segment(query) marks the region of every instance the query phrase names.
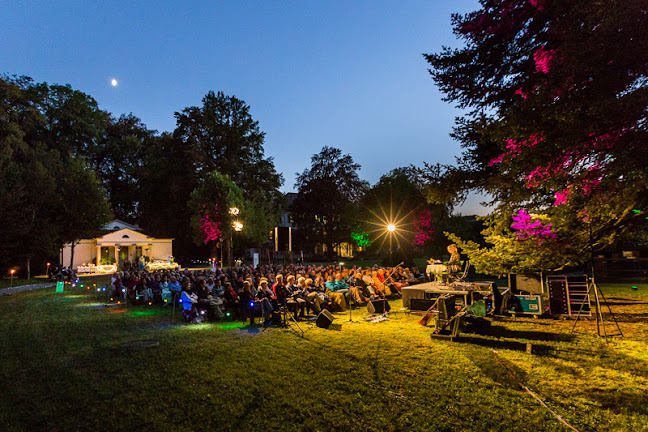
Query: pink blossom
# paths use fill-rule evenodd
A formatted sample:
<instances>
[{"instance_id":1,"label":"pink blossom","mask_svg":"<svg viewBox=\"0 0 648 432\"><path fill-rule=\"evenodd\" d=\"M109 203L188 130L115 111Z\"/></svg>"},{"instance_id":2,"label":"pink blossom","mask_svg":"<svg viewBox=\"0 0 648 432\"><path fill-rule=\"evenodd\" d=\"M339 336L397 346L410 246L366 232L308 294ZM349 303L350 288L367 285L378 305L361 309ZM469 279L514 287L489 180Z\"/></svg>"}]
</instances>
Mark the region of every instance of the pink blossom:
<instances>
[{"instance_id":1,"label":"pink blossom","mask_svg":"<svg viewBox=\"0 0 648 432\"><path fill-rule=\"evenodd\" d=\"M421 246L431 239L434 232L431 228L432 226L432 212L428 209L423 209L414 217L414 222L417 232L414 237L413 244Z\"/></svg>"},{"instance_id":2,"label":"pink blossom","mask_svg":"<svg viewBox=\"0 0 648 432\"><path fill-rule=\"evenodd\" d=\"M544 8L544 6L542 0L529 0L529 3L537 9L538 11L542 11Z\"/></svg>"},{"instance_id":3,"label":"pink blossom","mask_svg":"<svg viewBox=\"0 0 648 432\"><path fill-rule=\"evenodd\" d=\"M543 46L536 51L533 56L536 66L536 71L546 74L549 72L549 65L551 61L554 54L554 50L549 50L545 51Z\"/></svg>"},{"instance_id":4,"label":"pink blossom","mask_svg":"<svg viewBox=\"0 0 648 432\"><path fill-rule=\"evenodd\" d=\"M546 240L551 239L555 239L556 235L552 232L551 227L552 227L551 223L544 225L538 220L532 221L532 217L524 209L520 209L517 215L512 216L512 218L515 222L511 224L511 228L519 231L517 238L518 241L525 241L532 238L537 240L539 246Z\"/></svg>"},{"instance_id":5,"label":"pink blossom","mask_svg":"<svg viewBox=\"0 0 648 432\"><path fill-rule=\"evenodd\" d=\"M528 93L525 93L520 86L515 92L515 94L521 95L524 98L522 99L527 99Z\"/></svg>"},{"instance_id":6,"label":"pink blossom","mask_svg":"<svg viewBox=\"0 0 648 432\"><path fill-rule=\"evenodd\" d=\"M562 205L563 204L567 203L568 199L572 192L568 189L564 189L563 191L556 192L555 195L555 199L554 206Z\"/></svg>"},{"instance_id":7,"label":"pink blossom","mask_svg":"<svg viewBox=\"0 0 648 432\"><path fill-rule=\"evenodd\" d=\"M216 240L222 237L222 233L219 228L220 222L210 220L210 214L206 212L202 216L200 220L200 227L203 232L204 236L204 243L206 244L212 240ZM214 216L218 216L218 207L219 206L215 205L214 210ZM206 207L203 205L203 209Z\"/></svg>"}]
</instances>

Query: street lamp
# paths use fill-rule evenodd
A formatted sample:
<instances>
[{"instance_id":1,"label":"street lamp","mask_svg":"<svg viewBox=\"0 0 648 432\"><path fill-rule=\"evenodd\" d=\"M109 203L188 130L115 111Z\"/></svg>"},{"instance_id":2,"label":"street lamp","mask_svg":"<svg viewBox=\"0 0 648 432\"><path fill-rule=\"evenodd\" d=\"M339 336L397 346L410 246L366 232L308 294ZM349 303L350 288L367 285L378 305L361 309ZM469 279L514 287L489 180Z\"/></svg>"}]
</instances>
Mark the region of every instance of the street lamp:
<instances>
[{"instance_id":1,"label":"street lamp","mask_svg":"<svg viewBox=\"0 0 648 432\"><path fill-rule=\"evenodd\" d=\"M231 254L230 252L231 261L228 263L231 265L233 261L233 255L234 251L233 242L233 238L231 230L230 231L230 244ZM233 225L234 230L238 232L242 230L243 228L243 224L239 221L235 221L234 220ZM238 214L238 208L232 208L231 210L230 208L230 213L236 215ZM233 210L237 211L234 214Z\"/></svg>"},{"instance_id":2,"label":"street lamp","mask_svg":"<svg viewBox=\"0 0 648 432\"><path fill-rule=\"evenodd\" d=\"M46 276L49 277L49 272L50 264L52 263L48 262L47 261L47 265Z\"/></svg>"},{"instance_id":3,"label":"street lamp","mask_svg":"<svg viewBox=\"0 0 648 432\"><path fill-rule=\"evenodd\" d=\"M13 279L15 271L15 269L11 269L10 272L10 287L14 286L13 285Z\"/></svg>"},{"instance_id":4,"label":"street lamp","mask_svg":"<svg viewBox=\"0 0 648 432\"><path fill-rule=\"evenodd\" d=\"M389 233L389 252L390 260L389 258L390 267L393 266L392 253L392 240L393 234L396 230L396 226L392 223L391 223L387 225L387 229Z\"/></svg>"}]
</instances>

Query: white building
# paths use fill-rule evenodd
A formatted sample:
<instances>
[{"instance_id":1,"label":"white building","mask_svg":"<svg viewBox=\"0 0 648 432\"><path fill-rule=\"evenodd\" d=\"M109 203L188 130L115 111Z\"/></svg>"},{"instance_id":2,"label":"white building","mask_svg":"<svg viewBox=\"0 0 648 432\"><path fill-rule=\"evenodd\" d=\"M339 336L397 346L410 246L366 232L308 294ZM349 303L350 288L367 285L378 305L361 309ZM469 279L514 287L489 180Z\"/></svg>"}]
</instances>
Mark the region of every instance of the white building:
<instances>
[{"instance_id":1,"label":"white building","mask_svg":"<svg viewBox=\"0 0 648 432\"><path fill-rule=\"evenodd\" d=\"M104 226L105 234L96 238L80 240L74 247L74 258L72 264L72 268L89 265L114 264L120 267L126 262L137 263L142 256L147 257L149 261L158 260L168 261L172 256L172 239L157 239L143 234L138 226L115 220ZM61 251L61 264L69 267L72 249L72 244L66 244Z\"/></svg>"}]
</instances>

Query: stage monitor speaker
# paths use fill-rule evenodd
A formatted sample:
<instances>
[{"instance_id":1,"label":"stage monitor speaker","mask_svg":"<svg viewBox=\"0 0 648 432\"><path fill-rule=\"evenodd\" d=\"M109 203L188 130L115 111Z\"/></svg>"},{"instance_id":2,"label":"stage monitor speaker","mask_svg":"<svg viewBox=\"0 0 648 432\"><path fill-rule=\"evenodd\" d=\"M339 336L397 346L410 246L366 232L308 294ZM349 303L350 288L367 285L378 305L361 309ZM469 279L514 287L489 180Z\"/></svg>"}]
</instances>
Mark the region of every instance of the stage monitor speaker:
<instances>
[{"instance_id":1,"label":"stage monitor speaker","mask_svg":"<svg viewBox=\"0 0 648 432\"><path fill-rule=\"evenodd\" d=\"M379 314L386 313L384 312L389 312L391 308L389 304L386 300L372 300L368 303L367 308L368 312L372 314L378 313Z\"/></svg>"},{"instance_id":2,"label":"stage monitor speaker","mask_svg":"<svg viewBox=\"0 0 648 432\"><path fill-rule=\"evenodd\" d=\"M427 312L434 304L436 300L432 299L411 299L410 302L410 310L411 312L420 311Z\"/></svg>"},{"instance_id":3,"label":"stage monitor speaker","mask_svg":"<svg viewBox=\"0 0 648 432\"><path fill-rule=\"evenodd\" d=\"M334 319L332 315L328 310L324 309L320 312L320 313L316 319L316 326L322 328L328 329Z\"/></svg>"},{"instance_id":4,"label":"stage monitor speaker","mask_svg":"<svg viewBox=\"0 0 648 432\"><path fill-rule=\"evenodd\" d=\"M524 274L520 273L509 273L509 287L515 294L519 291L527 292L531 294L543 294L543 287L540 275L531 273Z\"/></svg>"},{"instance_id":5,"label":"stage monitor speaker","mask_svg":"<svg viewBox=\"0 0 648 432\"><path fill-rule=\"evenodd\" d=\"M292 231L291 227L275 227L274 233L275 251L281 251L283 252L292 251Z\"/></svg>"}]
</instances>

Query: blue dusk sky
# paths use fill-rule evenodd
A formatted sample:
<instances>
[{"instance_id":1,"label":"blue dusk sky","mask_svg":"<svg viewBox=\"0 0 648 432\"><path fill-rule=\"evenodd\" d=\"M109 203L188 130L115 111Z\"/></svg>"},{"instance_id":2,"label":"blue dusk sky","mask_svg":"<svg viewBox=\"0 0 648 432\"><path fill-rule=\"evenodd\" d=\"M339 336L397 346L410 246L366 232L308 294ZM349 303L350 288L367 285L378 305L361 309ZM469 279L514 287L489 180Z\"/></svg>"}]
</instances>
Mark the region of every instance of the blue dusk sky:
<instances>
[{"instance_id":1,"label":"blue dusk sky","mask_svg":"<svg viewBox=\"0 0 648 432\"><path fill-rule=\"evenodd\" d=\"M359 176L373 184L393 168L428 162L452 163L461 149L449 136L455 118L460 112L443 100L432 80L422 53L440 52L442 46L459 46L451 30L450 15L454 12L465 13L478 9L478 0L380 1L200 1L186 2L154 1L121 2L107 1L2 1L0 73L30 76L38 82L67 84L94 97L102 108L116 116L133 113L151 129L161 132L175 129L174 112L199 104L209 89L244 99L265 135L265 154L274 158L277 170L285 176L284 192L294 191L295 174L310 166L310 157L326 146L334 146L351 155L362 167ZM463 214L484 213L476 198L458 210Z\"/></svg>"}]
</instances>

